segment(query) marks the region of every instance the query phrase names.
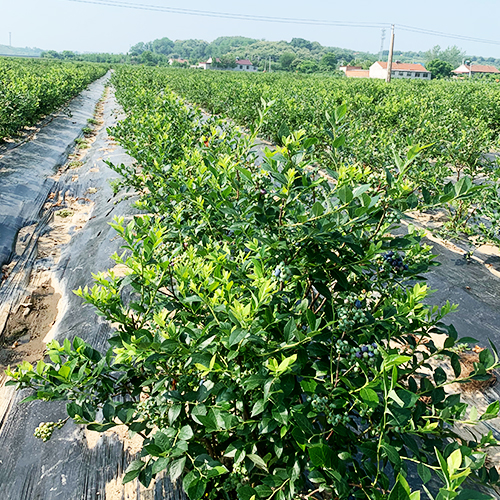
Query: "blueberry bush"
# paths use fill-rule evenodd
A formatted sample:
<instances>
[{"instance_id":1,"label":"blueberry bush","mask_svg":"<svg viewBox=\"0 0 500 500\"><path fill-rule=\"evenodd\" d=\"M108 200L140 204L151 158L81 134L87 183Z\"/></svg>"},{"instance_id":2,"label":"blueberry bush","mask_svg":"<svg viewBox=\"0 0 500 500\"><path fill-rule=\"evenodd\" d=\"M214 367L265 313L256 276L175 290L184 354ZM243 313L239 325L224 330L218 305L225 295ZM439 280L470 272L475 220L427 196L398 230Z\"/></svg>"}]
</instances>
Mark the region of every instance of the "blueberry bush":
<instances>
[{"instance_id":1,"label":"blueberry bush","mask_svg":"<svg viewBox=\"0 0 500 500\"><path fill-rule=\"evenodd\" d=\"M101 64L85 63L66 63L55 61L24 60L0 57L0 140L13 136L23 128L34 124L43 116L56 110L87 87L92 82L106 73L109 66Z\"/></svg>"},{"instance_id":2,"label":"blueberry bush","mask_svg":"<svg viewBox=\"0 0 500 500\"><path fill-rule=\"evenodd\" d=\"M335 151L348 162L359 162L383 177L386 166L394 164L394 151L401 151L414 144L429 145L412 163L405 176L408 180L420 184L430 196L443 189L452 181L459 181L465 174L474 185L483 186L465 199L443 202L442 206L449 214L440 234L446 238L465 239L472 246L487 241L500 245L498 164L489 153L499 150L500 114L500 87L495 81L439 81L395 80L389 85L378 79L343 79L315 75L222 73L163 69L156 73L156 78L160 78L174 90L189 101L197 103L209 112L230 117L243 126L249 126L257 117L261 98L275 103L261 129L261 134L278 143L283 130L305 129L310 136L317 138L316 153L321 156L324 164L332 154L332 143L342 147ZM345 101L349 102L350 113L336 135L330 112Z\"/></svg>"},{"instance_id":3,"label":"blueberry bush","mask_svg":"<svg viewBox=\"0 0 500 500\"><path fill-rule=\"evenodd\" d=\"M499 362L495 350L483 350L473 372L463 377L455 345L469 342L444 320L455 306L425 306L429 290L422 275L434 264L430 248L422 243L422 235L412 227L401 237L391 234L405 212L420 204L459 203L473 186L427 196L420 185L409 182L405 174L424 150L412 145L398 160L399 169L387 165L382 178L368 166L348 162L339 154L324 164L317 138L299 130L279 136L280 146L259 152L254 145L273 107L264 102L246 134L226 120L206 116L165 87L161 72L118 70L112 80L127 116L111 133L137 161L132 166L112 165L123 177L123 186L136 192L138 213L129 220L116 219L113 225L123 242L123 252L112 257L127 273L118 275L111 270L95 275L95 285L76 292L116 327L105 354L80 339L50 342L47 360L10 369L11 385L35 390L29 399L66 400L68 417L100 433L121 424L144 438L141 454L129 465L123 481L139 480L147 486L160 472L181 480L189 499L289 500L305 498L417 500L423 494L434 500L492 499L477 487L497 483L499 473L485 462L487 448L498 444L491 434L466 440L456 432L457 424L471 425L498 416L498 402L481 414L450 389L452 383L486 379ZM65 422L45 423L36 432L45 440ZM337 131L346 117L346 105L330 110ZM420 479L413 492L407 478L413 471Z\"/></svg>"}]
</instances>

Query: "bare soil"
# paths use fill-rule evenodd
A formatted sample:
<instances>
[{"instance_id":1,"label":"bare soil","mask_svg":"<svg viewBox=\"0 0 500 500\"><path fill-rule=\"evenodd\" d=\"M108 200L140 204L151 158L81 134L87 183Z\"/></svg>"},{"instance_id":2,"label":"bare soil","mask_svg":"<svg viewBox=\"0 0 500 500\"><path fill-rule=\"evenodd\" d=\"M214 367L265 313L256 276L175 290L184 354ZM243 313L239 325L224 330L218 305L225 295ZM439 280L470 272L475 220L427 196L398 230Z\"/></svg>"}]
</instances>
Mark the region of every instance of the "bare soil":
<instances>
[{"instance_id":1,"label":"bare soil","mask_svg":"<svg viewBox=\"0 0 500 500\"><path fill-rule=\"evenodd\" d=\"M4 371L9 365L13 366L25 361L32 363L42 359L46 346L44 339L56 321L58 310L58 304L61 296L52 285L50 274L41 272L33 280L39 282L36 287L14 311L10 314L5 328L3 345L0 351L0 377L4 377Z\"/></svg>"},{"instance_id":2,"label":"bare soil","mask_svg":"<svg viewBox=\"0 0 500 500\"><path fill-rule=\"evenodd\" d=\"M0 332L0 385L5 378L5 368L10 365L14 366L24 361L32 364L43 358L47 341L51 339L49 333L56 321L61 308L59 302L62 296L50 268L59 262L63 246L67 244L75 233L83 228L90 218L94 203L85 195L97 192L97 188L89 188L83 197L74 197L63 195L58 191L50 193L44 206L44 211L53 210L53 215L46 231L37 240L37 260L30 276L26 295L20 304L12 304L3 332ZM85 135L86 147L82 148L76 143L74 153L68 156L68 161L52 176L57 182L68 169L74 172L69 182L76 182L78 178L78 171L83 165L90 144L94 142L97 134L104 124L103 115L105 101L109 93L109 87L96 105L94 118L97 122L93 127L92 132ZM30 240L38 225L34 224L23 228L18 233L15 250L16 256L11 263L3 267L0 282L9 276L17 261L28 247ZM20 142L28 141L40 129L38 128ZM0 154L10 146L5 145L0 150ZM50 265L39 264L41 260Z\"/></svg>"}]
</instances>

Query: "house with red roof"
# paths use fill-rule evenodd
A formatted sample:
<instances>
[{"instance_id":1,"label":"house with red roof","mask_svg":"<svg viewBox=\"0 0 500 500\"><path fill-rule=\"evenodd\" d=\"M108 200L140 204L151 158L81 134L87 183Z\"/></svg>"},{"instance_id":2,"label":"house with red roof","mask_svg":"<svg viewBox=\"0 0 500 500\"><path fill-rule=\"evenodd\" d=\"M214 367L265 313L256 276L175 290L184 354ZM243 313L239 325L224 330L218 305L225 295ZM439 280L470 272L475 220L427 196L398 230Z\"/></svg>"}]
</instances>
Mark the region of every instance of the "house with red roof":
<instances>
[{"instance_id":1,"label":"house with red roof","mask_svg":"<svg viewBox=\"0 0 500 500\"><path fill-rule=\"evenodd\" d=\"M175 58L170 58L168 61L169 65L172 65L175 61L175 63L184 64L189 64L189 61L185 59L179 58L173 59Z\"/></svg>"},{"instance_id":2,"label":"house with red roof","mask_svg":"<svg viewBox=\"0 0 500 500\"><path fill-rule=\"evenodd\" d=\"M496 67L489 65L483 65L475 64L469 65L463 64L452 71L455 75L460 76L467 76L467 75L471 76L475 74L500 74L500 71Z\"/></svg>"},{"instance_id":3,"label":"house with red roof","mask_svg":"<svg viewBox=\"0 0 500 500\"><path fill-rule=\"evenodd\" d=\"M369 70L365 70L360 66L340 66L338 70L343 71L348 78L369 78Z\"/></svg>"},{"instance_id":4,"label":"house with red roof","mask_svg":"<svg viewBox=\"0 0 500 500\"><path fill-rule=\"evenodd\" d=\"M235 71L239 71L254 72L258 71L258 67L253 65L251 61L247 59L236 59L236 67L232 69Z\"/></svg>"},{"instance_id":5,"label":"house with red roof","mask_svg":"<svg viewBox=\"0 0 500 500\"><path fill-rule=\"evenodd\" d=\"M431 74L422 64L404 63L397 61L392 63L391 78L400 79L414 79L431 80ZM388 63L381 61L377 61L370 66L369 71L369 77L371 78L386 79Z\"/></svg>"}]
</instances>

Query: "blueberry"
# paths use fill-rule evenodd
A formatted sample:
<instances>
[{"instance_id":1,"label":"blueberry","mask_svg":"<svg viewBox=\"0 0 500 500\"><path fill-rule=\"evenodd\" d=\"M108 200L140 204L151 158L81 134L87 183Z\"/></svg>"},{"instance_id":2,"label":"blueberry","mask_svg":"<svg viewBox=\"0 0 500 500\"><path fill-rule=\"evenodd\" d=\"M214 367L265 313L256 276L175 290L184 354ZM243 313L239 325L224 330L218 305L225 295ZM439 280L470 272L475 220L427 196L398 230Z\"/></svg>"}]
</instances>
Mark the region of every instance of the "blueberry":
<instances>
[{"instance_id":1,"label":"blueberry","mask_svg":"<svg viewBox=\"0 0 500 500\"><path fill-rule=\"evenodd\" d=\"M368 351L368 347L365 345L364 344L361 348L362 353L363 352L367 352Z\"/></svg>"},{"instance_id":2,"label":"blueberry","mask_svg":"<svg viewBox=\"0 0 500 500\"><path fill-rule=\"evenodd\" d=\"M374 357L374 353L373 352L369 352L368 354L370 358L373 358Z\"/></svg>"},{"instance_id":3,"label":"blueberry","mask_svg":"<svg viewBox=\"0 0 500 500\"><path fill-rule=\"evenodd\" d=\"M359 351L355 353L355 357L357 358L361 358L362 356L361 351L360 353Z\"/></svg>"},{"instance_id":4,"label":"blueberry","mask_svg":"<svg viewBox=\"0 0 500 500\"><path fill-rule=\"evenodd\" d=\"M362 304L360 300L356 300L354 305L356 305L354 306L358 309L361 309L362 308Z\"/></svg>"}]
</instances>

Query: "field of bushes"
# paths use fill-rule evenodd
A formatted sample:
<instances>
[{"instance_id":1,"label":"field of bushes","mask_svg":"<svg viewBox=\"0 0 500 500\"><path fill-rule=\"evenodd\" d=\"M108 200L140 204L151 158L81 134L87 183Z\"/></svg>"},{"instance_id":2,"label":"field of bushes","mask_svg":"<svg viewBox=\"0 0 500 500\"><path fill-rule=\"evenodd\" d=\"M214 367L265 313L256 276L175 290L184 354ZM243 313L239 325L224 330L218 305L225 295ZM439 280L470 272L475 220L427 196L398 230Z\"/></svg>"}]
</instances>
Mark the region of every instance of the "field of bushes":
<instances>
[{"instance_id":1,"label":"field of bushes","mask_svg":"<svg viewBox=\"0 0 500 500\"><path fill-rule=\"evenodd\" d=\"M498 86L457 82L423 84L402 82L388 88L380 82L356 82L288 76L250 75L120 67L111 79L126 116L110 133L136 161L132 166L109 165L122 175L121 187L135 192L139 213L130 220L116 219L112 224L123 242L123 252L112 257L124 272L97 274L95 286L76 292L116 327L107 353L98 352L83 339L48 343L48 359L8 371L11 385L35 390L31 399L67 401L68 417L100 433L123 423L144 438L141 454L128 467L123 482L137 480L145 485L165 470L173 481L180 479L190 500L322 499L487 500L493 497L480 488L498 486L498 472L486 458L487 449L500 445L491 433L465 440L455 432L457 425L473 425L499 416L500 403L494 402L482 413L448 390L451 383L487 380L499 364L495 348L482 350L471 374L463 375L459 359L460 347L475 340L461 337L445 319L454 306L425 306L429 291L422 277L434 264L430 248L422 243L422 233L413 228L404 237L392 234L408 210L447 207L451 215L474 209L479 193L492 195L495 168L483 155L496 144ZM481 146L481 154L462 166L460 161L472 136ZM254 142L263 135L275 140L277 147L257 155ZM35 433L45 441L66 421L42 424ZM484 187L474 182L477 172L489 172ZM222 117L206 116L193 102ZM245 133L225 117L247 126Z\"/></svg>"},{"instance_id":2,"label":"field of bushes","mask_svg":"<svg viewBox=\"0 0 500 500\"><path fill-rule=\"evenodd\" d=\"M42 117L56 110L84 89L92 82L106 73L109 68L105 65L86 63L74 63L44 60L31 60L0 57L0 140L13 136L27 126L33 125Z\"/></svg>"},{"instance_id":3,"label":"field of bushes","mask_svg":"<svg viewBox=\"0 0 500 500\"><path fill-rule=\"evenodd\" d=\"M500 85L493 81L442 81L423 82L407 80L395 80L389 86L379 80L355 80L287 74L258 75L208 71L158 70L150 74L189 101L197 104L210 113L230 118L246 128L257 119L262 101L273 103L261 130L262 135L277 143L290 131L301 129L318 139L324 165L334 157L350 164L360 163L375 175L384 173L387 167L397 166L397 156L403 156L410 146L426 146L405 174L407 180L424 188L427 200L444 189L451 179L458 181L467 177L473 183L483 185L466 202L444 204L449 219L440 232L447 238L472 238L476 242L488 241L499 245L498 220L498 166L492 152L500 151ZM334 123L334 109L342 104L346 104L347 114L340 127ZM145 69L144 78L149 78Z\"/></svg>"}]
</instances>

